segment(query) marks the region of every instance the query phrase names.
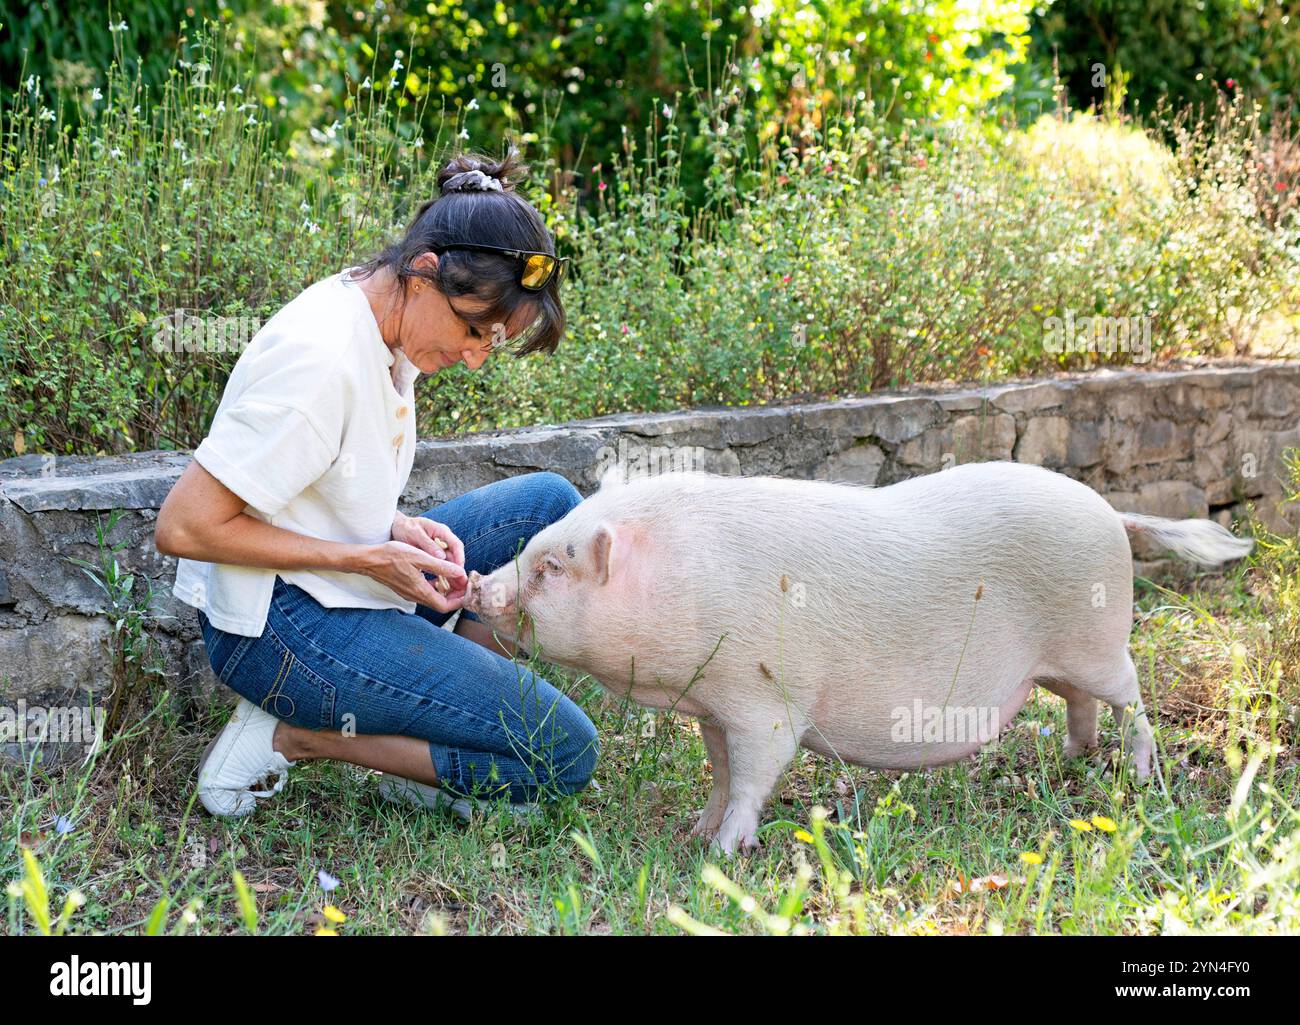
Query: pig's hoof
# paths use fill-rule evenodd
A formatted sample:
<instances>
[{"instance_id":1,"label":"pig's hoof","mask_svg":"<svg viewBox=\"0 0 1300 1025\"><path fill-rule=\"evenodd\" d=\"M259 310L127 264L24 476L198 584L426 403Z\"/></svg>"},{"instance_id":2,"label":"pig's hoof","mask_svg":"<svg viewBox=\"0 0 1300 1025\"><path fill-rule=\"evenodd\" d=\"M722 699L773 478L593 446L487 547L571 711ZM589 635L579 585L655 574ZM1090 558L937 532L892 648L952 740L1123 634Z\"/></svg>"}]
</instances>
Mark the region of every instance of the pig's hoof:
<instances>
[{"instance_id":1,"label":"pig's hoof","mask_svg":"<svg viewBox=\"0 0 1300 1025\"><path fill-rule=\"evenodd\" d=\"M754 837L741 838L729 846L716 838L711 845L711 850L716 854L730 857L747 854L761 847L761 843Z\"/></svg>"},{"instance_id":2,"label":"pig's hoof","mask_svg":"<svg viewBox=\"0 0 1300 1025\"><path fill-rule=\"evenodd\" d=\"M689 836L694 837L702 837L707 838L712 837L716 834L717 830L712 824L708 823L701 817L693 826L689 832Z\"/></svg>"},{"instance_id":3,"label":"pig's hoof","mask_svg":"<svg viewBox=\"0 0 1300 1025\"><path fill-rule=\"evenodd\" d=\"M1063 756L1067 759L1072 759L1084 756L1090 751L1097 747L1097 743L1095 739L1090 742L1073 738L1068 738L1063 747Z\"/></svg>"},{"instance_id":4,"label":"pig's hoof","mask_svg":"<svg viewBox=\"0 0 1300 1025\"><path fill-rule=\"evenodd\" d=\"M722 812L705 809L699 816L690 832L690 836L697 836L712 837L717 833L722 823L723 817Z\"/></svg>"},{"instance_id":5,"label":"pig's hoof","mask_svg":"<svg viewBox=\"0 0 1300 1025\"><path fill-rule=\"evenodd\" d=\"M748 824L736 822L734 816L724 821L714 841L714 848L729 855L739 851L747 853L761 846L756 834L757 823Z\"/></svg>"}]
</instances>

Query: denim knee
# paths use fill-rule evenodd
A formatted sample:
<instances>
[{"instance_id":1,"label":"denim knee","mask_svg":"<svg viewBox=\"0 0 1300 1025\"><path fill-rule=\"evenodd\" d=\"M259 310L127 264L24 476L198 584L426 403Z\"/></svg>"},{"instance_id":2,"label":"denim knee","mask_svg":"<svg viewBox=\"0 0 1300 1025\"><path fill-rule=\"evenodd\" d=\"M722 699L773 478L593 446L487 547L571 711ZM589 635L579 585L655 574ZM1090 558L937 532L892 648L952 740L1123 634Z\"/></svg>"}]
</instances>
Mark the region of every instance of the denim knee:
<instances>
[{"instance_id":1,"label":"denim knee","mask_svg":"<svg viewBox=\"0 0 1300 1025\"><path fill-rule=\"evenodd\" d=\"M576 794L587 786L593 776L599 755L599 740L595 726L582 710L574 706L566 724L567 737L562 751L558 752L555 760L556 770L551 782L552 787L564 795Z\"/></svg>"},{"instance_id":2,"label":"denim knee","mask_svg":"<svg viewBox=\"0 0 1300 1025\"><path fill-rule=\"evenodd\" d=\"M537 471L527 475L529 486L539 490L542 496L539 505L539 512L551 523L558 521L582 501L582 496L575 486L566 478L554 471Z\"/></svg>"}]
</instances>

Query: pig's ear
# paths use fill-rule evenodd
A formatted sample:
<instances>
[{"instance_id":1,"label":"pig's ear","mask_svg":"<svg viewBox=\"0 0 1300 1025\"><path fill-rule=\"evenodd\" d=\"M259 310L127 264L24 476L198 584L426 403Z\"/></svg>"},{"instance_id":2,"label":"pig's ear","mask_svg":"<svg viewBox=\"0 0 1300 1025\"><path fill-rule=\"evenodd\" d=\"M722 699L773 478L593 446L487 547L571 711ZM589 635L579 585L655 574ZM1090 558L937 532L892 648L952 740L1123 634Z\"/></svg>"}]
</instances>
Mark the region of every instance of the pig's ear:
<instances>
[{"instance_id":1,"label":"pig's ear","mask_svg":"<svg viewBox=\"0 0 1300 1025\"><path fill-rule=\"evenodd\" d=\"M604 490L623 483L624 474L623 469L619 464L616 463L605 470L601 476L599 481L598 490Z\"/></svg>"},{"instance_id":2,"label":"pig's ear","mask_svg":"<svg viewBox=\"0 0 1300 1025\"><path fill-rule=\"evenodd\" d=\"M598 585L603 585L607 583L612 572L614 555L615 537L613 529L604 522L597 526L593 541L593 551L595 570L595 580Z\"/></svg>"}]
</instances>

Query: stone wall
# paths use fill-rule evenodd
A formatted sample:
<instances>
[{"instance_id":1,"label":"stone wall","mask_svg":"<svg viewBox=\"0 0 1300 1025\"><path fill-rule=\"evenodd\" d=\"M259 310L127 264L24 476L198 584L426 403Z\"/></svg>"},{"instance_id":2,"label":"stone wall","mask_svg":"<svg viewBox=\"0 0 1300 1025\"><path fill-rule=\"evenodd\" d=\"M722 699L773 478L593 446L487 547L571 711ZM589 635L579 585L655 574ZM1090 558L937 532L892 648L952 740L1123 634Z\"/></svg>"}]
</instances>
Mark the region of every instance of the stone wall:
<instances>
[{"instance_id":1,"label":"stone wall","mask_svg":"<svg viewBox=\"0 0 1300 1025\"><path fill-rule=\"evenodd\" d=\"M606 468L620 464L630 475L681 466L726 474L771 474L882 485L970 460L1011 459L1056 468L1091 485L1122 509L1175 517L1230 517L1249 510L1276 529L1297 530L1300 511L1280 508L1283 450L1300 444L1300 363L1160 372L1124 371L960 390L918 391L802 405L694 410L667 414L622 414L568 424L420 442L403 507L413 513L502 477L542 469L556 470L589 494ZM169 596L175 561L157 554L151 539L156 510L190 457L177 453L145 453L102 460L31 455L0 462L0 690L3 703L73 704L77 692L104 691L108 622L98 613L104 596L70 558L96 559L96 523L114 509L123 511L109 539L122 545L119 561L157 590L158 631L176 687L189 696L211 693L213 685L192 613Z\"/></svg>"}]
</instances>

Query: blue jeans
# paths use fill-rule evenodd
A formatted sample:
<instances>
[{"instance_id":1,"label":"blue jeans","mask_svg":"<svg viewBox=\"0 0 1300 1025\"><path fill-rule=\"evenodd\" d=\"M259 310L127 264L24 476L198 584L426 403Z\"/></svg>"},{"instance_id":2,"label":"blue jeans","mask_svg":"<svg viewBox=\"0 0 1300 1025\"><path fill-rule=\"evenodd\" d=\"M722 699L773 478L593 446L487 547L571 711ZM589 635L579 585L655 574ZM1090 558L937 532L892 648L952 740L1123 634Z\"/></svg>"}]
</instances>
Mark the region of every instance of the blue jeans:
<instances>
[{"instance_id":1,"label":"blue jeans","mask_svg":"<svg viewBox=\"0 0 1300 1025\"><path fill-rule=\"evenodd\" d=\"M280 719L308 729L411 736L426 740L440 787L459 794L521 802L578 792L590 781L599 751L595 728L583 711L552 685L522 666L440 626L450 617L419 605L415 615L395 610L325 608L303 590L277 577L265 629L257 639L219 631L199 612L205 646L214 672L226 685ZM558 473L537 472L498 481L433 508L423 515L447 525L464 542L466 570L486 574L513 559L521 544L566 514L582 496Z\"/></svg>"}]
</instances>

